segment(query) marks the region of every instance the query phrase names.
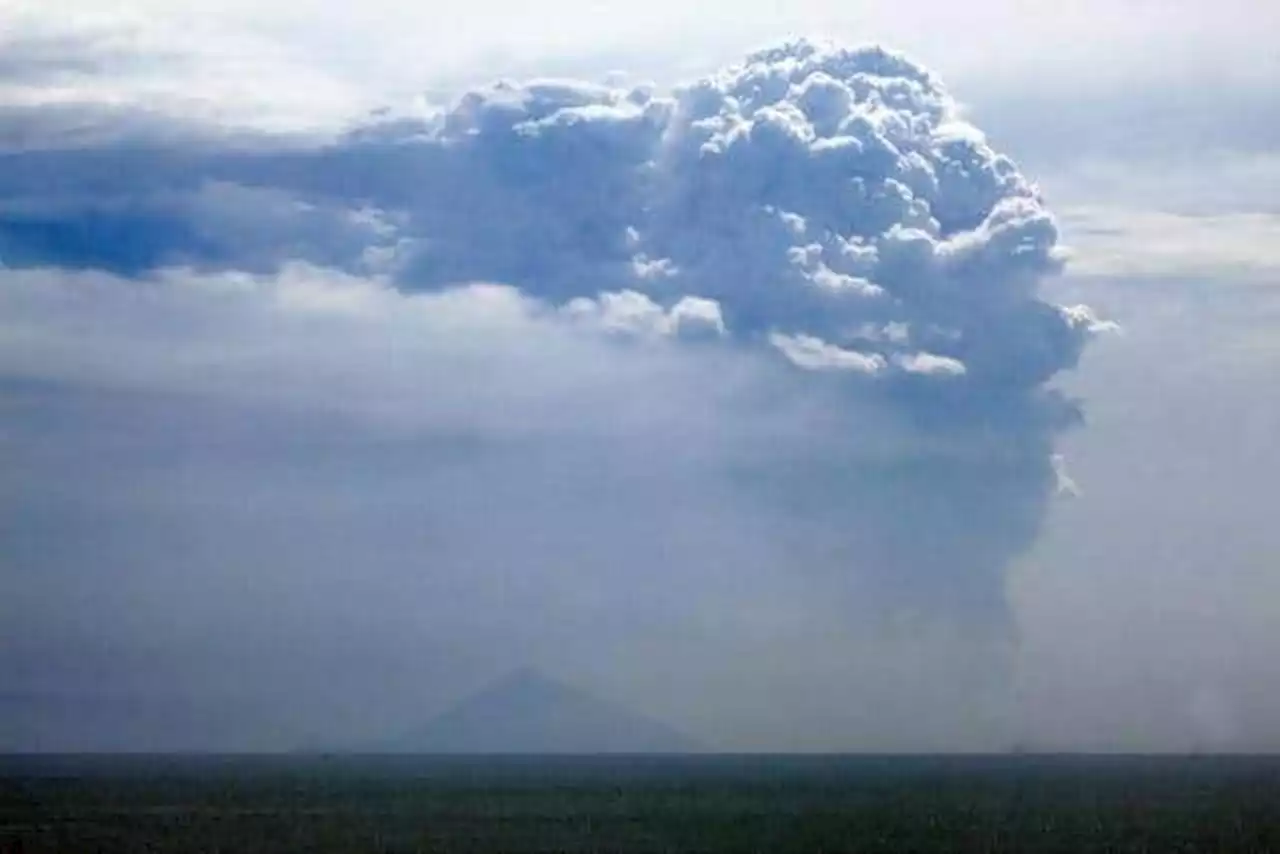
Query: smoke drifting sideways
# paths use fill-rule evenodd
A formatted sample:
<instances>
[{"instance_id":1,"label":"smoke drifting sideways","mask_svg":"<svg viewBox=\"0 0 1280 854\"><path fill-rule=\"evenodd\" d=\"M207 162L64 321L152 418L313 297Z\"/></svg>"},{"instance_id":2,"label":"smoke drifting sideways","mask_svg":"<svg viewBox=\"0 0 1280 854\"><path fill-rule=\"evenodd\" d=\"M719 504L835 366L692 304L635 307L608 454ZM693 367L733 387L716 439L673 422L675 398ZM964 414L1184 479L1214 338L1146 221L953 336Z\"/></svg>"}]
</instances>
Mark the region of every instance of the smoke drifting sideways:
<instances>
[{"instance_id":1,"label":"smoke drifting sideways","mask_svg":"<svg viewBox=\"0 0 1280 854\"><path fill-rule=\"evenodd\" d=\"M90 586L131 611L112 644L84 635L87 649L155 649L158 635L196 648L224 613L241 637L278 638L288 625L345 625L367 645L362 662L431 643L492 663L522 655L592 670L649 652L632 670L686 668L688 682L750 662L784 680L801 658L818 681L869 679L849 673L848 627L911 612L1004 627L1004 566L1032 542L1062 478L1053 438L1080 416L1050 385L1104 325L1084 306L1054 306L1038 290L1064 263L1053 218L1032 184L963 119L958 105L930 72L891 51L798 41L767 50L669 94L568 81L499 82L418 117L379 115L321 145L127 141L6 153L0 178L0 358L12 427L0 449L19 474L0 501L29 525L0 534L29 565L90 559L133 579ZM43 580L4 582L25 608L22 660L77 659L70 636L49 626L94 624ZM203 596L175 607L173 571L186 554ZM312 628L294 632L295 647L321 651L333 638ZM245 606L243 585L270 592L273 605ZM726 692L719 711L749 702Z\"/></svg>"},{"instance_id":2,"label":"smoke drifting sideways","mask_svg":"<svg viewBox=\"0 0 1280 854\"><path fill-rule=\"evenodd\" d=\"M405 290L434 289L475 281L504 283L550 303L595 299L602 292L629 291L613 308L637 308L641 296L670 308L685 297L716 302L678 313L695 334L722 331L765 339L799 367L880 377L944 379L985 395L1020 394L1074 365L1097 320L1084 308L1063 309L1036 299L1036 284L1062 267L1057 228L1033 185L961 117L957 103L927 70L883 48L844 49L803 40L750 55L745 62L659 97L646 87L621 89L570 81L501 82L470 94L424 118L370 120L323 149L253 154L240 149L143 152L112 148L76 161L74 152L35 153L0 184L6 202L0 231L6 264L78 264L129 273L174 263L257 269L297 259L350 268L390 267ZM57 190L91 183L98 195L59 199ZM961 406L974 395L954 394L948 402ZM604 311L581 301L571 311Z\"/></svg>"},{"instance_id":3,"label":"smoke drifting sideways","mask_svg":"<svg viewBox=\"0 0 1280 854\"><path fill-rule=\"evenodd\" d=\"M647 87L620 89L567 81L499 82L421 120L391 119L362 126L303 166L268 168L266 182L349 206L353 195L376 211L395 213L394 237L378 258L393 262L398 284L408 289L441 288L468 281L497 281L548 301L593 300L601 292L630 291L669 307L687 296L716 302L724 318L694 325L765 339L800 368L896 378L903 389L938 378L988 396L1018 396L1074 364L1097 320L1084 309L1064 310L1036 299L1036 283L1062 266L1057 227L1032 184L962 119L957 104L930 73L902 56L877 48L851 50L802 41L753 54L736 66L659 97ZM974 394L953 394L948 403L961 408Z\"/></svg>"}]
</instances>

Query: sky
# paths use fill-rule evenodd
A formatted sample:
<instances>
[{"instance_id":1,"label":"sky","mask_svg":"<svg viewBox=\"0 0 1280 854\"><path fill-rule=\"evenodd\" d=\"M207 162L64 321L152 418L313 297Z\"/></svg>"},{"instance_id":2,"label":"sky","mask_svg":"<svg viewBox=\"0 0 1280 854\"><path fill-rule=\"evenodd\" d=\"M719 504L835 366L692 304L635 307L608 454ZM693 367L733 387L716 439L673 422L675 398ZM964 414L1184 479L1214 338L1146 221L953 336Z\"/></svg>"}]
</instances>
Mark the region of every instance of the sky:
<instances>
[{"instance_id":1,"label":"sky","mask_svg":"<svg viewBox=\"0 0 1280 854\"><path fill-rule=\"evenodd\" d=\"M1009 0L911 4L590 2L427 4L98 2L0 3L0 750L269 750L366 744L415 729L462 696L514 669L531 666L731 751L1280 750L1280 528L1271 521L1280 429L1280 253L1280 62L1268 41L1280 14L1257 2L1080 2L1060 10Z\"/></svg>"}]
</instances>

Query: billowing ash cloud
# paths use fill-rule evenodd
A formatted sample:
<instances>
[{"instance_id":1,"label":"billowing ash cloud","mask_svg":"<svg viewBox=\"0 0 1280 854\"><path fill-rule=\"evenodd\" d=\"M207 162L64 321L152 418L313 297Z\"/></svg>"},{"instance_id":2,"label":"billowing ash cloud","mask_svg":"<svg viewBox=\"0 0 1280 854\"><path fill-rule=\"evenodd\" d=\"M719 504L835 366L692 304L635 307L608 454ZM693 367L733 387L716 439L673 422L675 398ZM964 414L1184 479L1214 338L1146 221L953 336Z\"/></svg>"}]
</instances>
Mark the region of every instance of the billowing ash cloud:
<instances>
[{"instance_id":1,"label":"billowing ash cloud","mask_svg":"<svg viewBox=\"0 0 1280 854\"><path fill-rule=\"evenodd\" d=\"M1036 283L1061 265L1057 228L1033 186L958 115L956 104L930 73L901 56L877 48L846 50L802 41L753 54L744 63L659 97L643 87L626 90L564 82L502 83L467 95L412 133L393 123L358 134L372 160L378 147L394 147L408 168L396 178L406 196L374 195L369 201L407 213L399 279L406 288L438 287L468 280L500 280L557 302L612 290L634 290L668 307L689 296L716 301L731 333L768 340L796 366L902 379L943 379L1001 391L1029 390L1076 361L1093 319L1086 313L1062 311L1035 298ZM354 141L333 159L359 157L363 144Z\"/></svg>"},{"instance_id":2,"label":"billowing ash cloud","mask_svg":"<svg viewBox=\"0 0 1280 854\"><path fill-rule=\"evenodd\" d=\"M91 201L53 197L10 177L0 247L8 262L72 262L130 272L175 262L260 269L294 257L361 270L388 264L403 289L441 288L471 281L497 281L557 304L627 291L595 309L625 325L656 308L676 311L666 326L700 326L770 343L797 366L916 384L943 381L1005 396L1031 390L1076 361L1095 319L1085 310L1063 311L1036 298L1036 284L1061 266L1057 227L1031 183L959 116L955 102L928 70L879 47L850 50L801 41L750 55L745 62L659 97L646 87L623 89L567 81L504 82L470 93L426 119L373 121L321 150L168 154L138 163L115 151L113 159L147 172L146 190L117 185Z\"/></svg>"},{"instance_id":3,"label":"billowing ash cloud","mask_svg":"<svg viewBox=\"0 0 1280 854\"><path fill-rule=\"evenodd\" d=\"M901 514L932 501L957 538L983 541L978 517L998 503L1000 519L1020 519L995 548L957 548L934 575L961 579L994 571L1032 536L1045 498L1055 487L1052 436L1075 416L1074 406L1044 388L1054 374L1073 365L1098 321L1085 306L1055 307L1038 296L1038 283L1061 267L1057 228L1033 185L960 116L956 103L933 74L900 55L878 48L849 49L801 41L751 54L744 62L662 95L645 86L622 88L568 81L501 82L463 95L449 106L416 118L382 113L321 146L237 138L86 148L42 148L10 153L0 183L0 257L11 265L95 268L135 277L177 265L275 275L301 259L415 294L484 281L511 286L562 322L600 328L614 335L681 339L726 352L745 347L797 369L797 385L842 397L847 411L874 411L906 431L930 436L912 460L865 469L866 450L836 450L824 463L785 465L761 476L780 492L815 501L812 518L868 517L870 503L901 490ZM933 540L890 526L874 535L885 575L913 575L936 562ZM860 460L857 469L837 474L848 455ZM974 506L974 489L990 495Z\"/></svg>"},{"instance_id":4,"label":"billowing ash cloud","mask_svg":"<svg viewBox=\"0 0 1280 854\"><path fill-rule=\"evenodd\" d=\"M0 272L0 402L13 417L0 452L20 486L0 489L0 511L27 524L0 535L0 547L34 569L2 581L6 600L25 603L0 674L33 694L84 689L85 650L159 656L153 671L212 686L196 659L224 679L243 665L279 701L281 671L321 674L290 696L362 695L374 671L319 660L347 654L314 623L349 627L363 661L385 661L399 686L431 655L443 671L527 660L639 680L734 681L709 701L691 687L685 708L652 709L679 723L701 714L737 746L784 745L804 710L762 714L780 684L813 699L811 746L913 744L893 709L945 708L975 681L960 663L897 681L892 649L918 613L975 627L1002 624L1005 564L1035 539L1047 504L1065 481L1052 444L1075 410L1045 384L1075 362L1098 321L1088 309L1047 303L1037 286L1061 267L1055 224L1032 185L970 125L932 74L893 52L793 42L670 93L556 81L493 84L422 118L379 116L324 144L237 138L60 147L36 144L0 156L0 258L13 269ZM108 574L80 580L129 617L95 623L79 603L45 590L38 579L102 564ZM853 697L864 706L860 743L844 729ZM24 662L65 661L66 684ZM199 601L182 600L183 573L198 579ZM205 645L221 624L237 629L218 649ZM882 685L882 715L865 702ZM33 700L26 721L46 720Z\"/></svg>"}]
</instances>

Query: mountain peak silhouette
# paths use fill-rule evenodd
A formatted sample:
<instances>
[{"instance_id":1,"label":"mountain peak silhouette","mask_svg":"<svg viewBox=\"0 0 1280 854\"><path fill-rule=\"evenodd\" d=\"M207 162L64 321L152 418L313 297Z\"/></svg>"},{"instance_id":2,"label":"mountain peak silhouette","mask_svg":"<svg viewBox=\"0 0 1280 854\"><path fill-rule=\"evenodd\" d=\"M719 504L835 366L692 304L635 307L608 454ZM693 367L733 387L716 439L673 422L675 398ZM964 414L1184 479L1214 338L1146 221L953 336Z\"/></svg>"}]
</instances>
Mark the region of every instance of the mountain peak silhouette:
<instances>
[{"instance_id":1,"label":"mountain peak silhouette","mask_svg":"<svg viewBox=\"0 0 1280 854\"><path fill-rule=\"evenodd\" d=\"M698 752L701 748L694 740L667 725L590 694L528 667L518 669L453 705L421 729L394 741L394 749L406 752L441 753L673 753Z\"/></svg>"}]
</instances>

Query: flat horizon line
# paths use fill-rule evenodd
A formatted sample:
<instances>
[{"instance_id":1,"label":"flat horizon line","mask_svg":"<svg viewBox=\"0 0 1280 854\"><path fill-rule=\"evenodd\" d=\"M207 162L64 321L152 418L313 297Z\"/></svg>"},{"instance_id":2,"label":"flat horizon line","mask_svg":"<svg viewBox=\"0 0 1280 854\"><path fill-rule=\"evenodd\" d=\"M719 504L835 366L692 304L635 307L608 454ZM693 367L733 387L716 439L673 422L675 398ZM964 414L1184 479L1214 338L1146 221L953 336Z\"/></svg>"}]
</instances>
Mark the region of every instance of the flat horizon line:
<instances>
[{"instance_id":1,"label":"flat horizon line","mask_svg":"<svg viewBox=\"0 0 1280 854\"><path fill-rule=\"evenodd\" d=\"M0 759L29 758L395 758L432 758L453 759L476 758L673 758L841 758L861 759L972 758L1181 758L1280 757L1280 748L1256 750L1054 750L1014 749L1003 751L786 751L712 750L672 752L658 751L376 751L307 749L303 750L208 750L202 749L156 750L0 750Z\"/></svg>"}]
</instances>

